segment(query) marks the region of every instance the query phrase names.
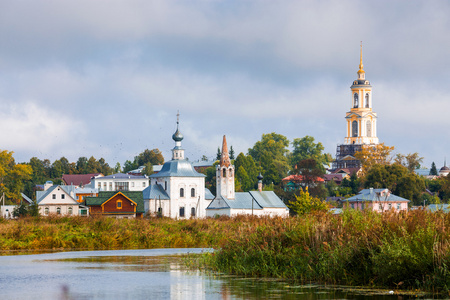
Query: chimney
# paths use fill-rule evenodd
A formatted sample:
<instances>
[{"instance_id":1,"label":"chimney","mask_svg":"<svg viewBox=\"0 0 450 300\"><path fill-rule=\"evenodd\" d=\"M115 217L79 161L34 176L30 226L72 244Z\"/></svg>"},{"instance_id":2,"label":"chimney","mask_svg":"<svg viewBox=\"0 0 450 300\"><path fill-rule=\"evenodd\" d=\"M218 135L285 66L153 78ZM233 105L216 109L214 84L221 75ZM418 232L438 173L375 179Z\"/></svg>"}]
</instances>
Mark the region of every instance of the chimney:
<instances>
[{"instance_id":1,"label":"chimney","mask_svg":"<svg viewBox=\"0 0 450 300\"><path fill-rule=\"evenodd\" d=\"M45 181L44 187L44 191L48 190L52 185L53 187L53 182L51 181L47 181L46 183Z\"/></svg>"},{"instance_id":2,"label":"chimney","mask_svg":"<svg viewBox=\"0 0 450 300\"><path fill-rule=\"evenodd\" d=\"M372 187L370 188L369 189L371 195L373 192L373 188Z\"/></svg>"}]
</instances>

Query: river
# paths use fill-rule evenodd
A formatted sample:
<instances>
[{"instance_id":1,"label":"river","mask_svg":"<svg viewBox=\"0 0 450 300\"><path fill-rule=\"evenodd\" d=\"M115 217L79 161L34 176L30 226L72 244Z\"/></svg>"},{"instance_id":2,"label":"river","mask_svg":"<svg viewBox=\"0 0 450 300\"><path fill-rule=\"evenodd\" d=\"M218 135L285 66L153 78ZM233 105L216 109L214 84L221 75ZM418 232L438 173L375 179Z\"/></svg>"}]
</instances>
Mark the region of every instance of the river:
<instances>
[{"instance_id":1,"label":"river","mask_svg":"<svg viewBox=\"0 0 450 300\"><path fill-rule=\"evenodd\" d=\"M363 295L352 292L312 285L294 285L273 280L252 279L210 274L185 269L181 260L181 255L189 253L201 253L204 249L152 249L144 250L79 251L24 255L8 255L0 256L0 299L60 299L64 300L95 299L259 299L356 299L391 300L406 299L405 297L385 295Z\"/></svg>"}]
</instances>

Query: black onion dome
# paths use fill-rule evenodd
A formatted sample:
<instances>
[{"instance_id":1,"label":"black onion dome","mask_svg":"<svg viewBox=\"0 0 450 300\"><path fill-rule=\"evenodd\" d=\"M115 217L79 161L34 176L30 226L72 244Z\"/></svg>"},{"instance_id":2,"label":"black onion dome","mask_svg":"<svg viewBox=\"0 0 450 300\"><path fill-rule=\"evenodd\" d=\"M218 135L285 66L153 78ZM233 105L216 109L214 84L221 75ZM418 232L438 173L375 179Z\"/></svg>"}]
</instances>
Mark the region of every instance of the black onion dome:
<instances>
[{"instance_id":1,"label":"black onion dome","mask_svg":"<svg viewBox=\"0 0 450 300\"><path fill-rule=\"evenodd\" d=\"M175 133L173 134L172 138L175 142L179 142L182 141L184 137L183 136L179 130L178 131L178 126L177 129Z\"/></svg>"},{"instance_id":2,"label":"black onion dome","mask_svg":"<svg viewBox=\"0 0 450 300\"><path fill-rule=\"evenodd\" d=\"M263 178L262 174L260 172L259 175L257 177L258 180L262 180Z\"/></svg>"}]
</instances>

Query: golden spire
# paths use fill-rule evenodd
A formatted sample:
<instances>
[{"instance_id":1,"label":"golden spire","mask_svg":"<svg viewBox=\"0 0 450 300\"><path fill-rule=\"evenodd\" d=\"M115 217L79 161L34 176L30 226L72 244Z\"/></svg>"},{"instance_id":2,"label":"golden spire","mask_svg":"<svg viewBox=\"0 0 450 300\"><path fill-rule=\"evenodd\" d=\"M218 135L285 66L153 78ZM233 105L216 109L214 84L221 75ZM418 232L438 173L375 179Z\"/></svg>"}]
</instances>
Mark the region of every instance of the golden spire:
<instances>
[{"instance_id":1,"label":"golden spire","mask_svg":"<svg viewBox=\"0 0 450 300\"><path fill-rule=\"evenodd\" d=\"M360 60L359 69L358 73L365 73L363 69L363 65L362 54L362 42L361 40L360 51Z\"/></svg>"}]
</instances>

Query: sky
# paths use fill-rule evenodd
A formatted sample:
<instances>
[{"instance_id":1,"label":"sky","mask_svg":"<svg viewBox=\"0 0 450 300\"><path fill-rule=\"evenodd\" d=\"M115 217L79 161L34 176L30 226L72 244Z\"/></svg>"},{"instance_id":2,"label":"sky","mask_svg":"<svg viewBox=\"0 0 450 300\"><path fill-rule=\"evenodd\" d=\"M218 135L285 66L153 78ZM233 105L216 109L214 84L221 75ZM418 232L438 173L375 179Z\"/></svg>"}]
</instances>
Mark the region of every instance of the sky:
<instances>
[{"instance_id":1,"label":"sky","mask_svg":"<svg viewBox=\"0 0 450 300\"><path fill-rule=\"evenodd\" d=\"M309 135L325 146L325 152L335 155L337 145L343 143L346 133L345 114L352 106L351 83L357 76L361 40L363 44L364 71L373 88L373 111L378 114L377 132L380 141L395 148L395 152L405 154L417 152L424 157L423 165L429 167L434 160L439 169L450 156L450 141L446 128L450 128L450 54L450 1L428 1L373 1L302 1L190 1L104 0L49 1L1 0L0 5L0 149L14 152L15 162L27 162L32 156L53 161L63 156L74 162L81 156L103 158L112 166L130 160L146 149L160 149L168 161L175 142L170 138L176 129L176 113L180 111L180 130L185 137L182 144L190 161L198 160L204 155L213 160L225 134L237 154L248 151L265 133L277 132L291 140Z\"/></svg>"}]
</instances>

